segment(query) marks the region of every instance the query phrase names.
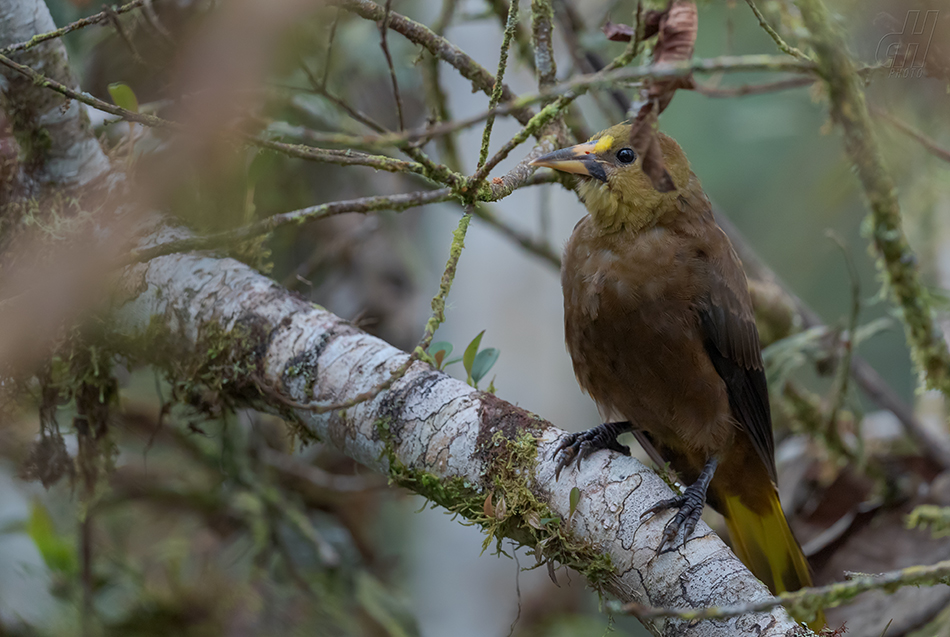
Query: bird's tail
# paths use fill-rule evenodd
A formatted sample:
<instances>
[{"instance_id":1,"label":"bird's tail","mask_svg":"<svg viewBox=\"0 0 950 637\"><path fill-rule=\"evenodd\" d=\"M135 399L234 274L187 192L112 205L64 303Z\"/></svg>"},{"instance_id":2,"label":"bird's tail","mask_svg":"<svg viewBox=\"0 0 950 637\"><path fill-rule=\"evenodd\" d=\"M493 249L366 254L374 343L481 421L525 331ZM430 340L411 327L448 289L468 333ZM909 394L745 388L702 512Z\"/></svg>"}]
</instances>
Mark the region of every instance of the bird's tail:
<instances>
[{"instance_id":1,"label":"bird's tail","mask_svg":"<svg viewBox=\"0 0 950 637\"><path fill-rule=\"evenodd\" d=\"M808 563L785 518L777 492L773 486L765 511L754 511L745 505L737 495L725 497L722 508L732 542L733 550L745 565L776 594L787 591L793 591L813 585ZM808 623L816 633L824 624L824 616L820 612L815 620Z\"/></svg>"}]
</instances>

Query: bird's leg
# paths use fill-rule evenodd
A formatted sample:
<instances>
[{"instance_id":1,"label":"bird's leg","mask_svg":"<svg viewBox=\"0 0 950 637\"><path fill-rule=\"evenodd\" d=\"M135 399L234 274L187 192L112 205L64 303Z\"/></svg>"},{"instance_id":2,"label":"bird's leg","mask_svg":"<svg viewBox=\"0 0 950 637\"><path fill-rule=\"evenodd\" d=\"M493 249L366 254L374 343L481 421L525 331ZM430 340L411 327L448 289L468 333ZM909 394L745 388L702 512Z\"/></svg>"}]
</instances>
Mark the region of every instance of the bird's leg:
<instances>
[{"instance_id":1,"label":"bird's leg","mask_svg":"<svg viewBox=\"0 0 950 637\"><path fill-rule=\"evenodd\" d=\"M628 420L619 422L607 422L582 432L568 434L563 437L558 447L554 452L553 457L561 456L556 468L556 481L562 469L576 459L578 466L583 459L599 449L610 449L629 456L630 452L629 446L618 444L617 437L621 434L632 429L632 425Z\"/></svg>"},{"instance_id":2,"label":"bird's leg","mask_svg":"<svg viewBox=\"0 0 950 637\"><path fill-rule=\"evenodd\" d=\"M718 464L718 459L714 457L708 460L697 480L692 484L688 486L683 494L674 498L661 501L644 513L641 517L654 514L663 510L674 508L678 509L675 515L665 526L660 544L657 549L657 553L661 552L665 545L674 541L681 527L684 531L684 543L694 530L701 516L705 505L707 489L713 477Z\"/></svg>"}]
</instances>

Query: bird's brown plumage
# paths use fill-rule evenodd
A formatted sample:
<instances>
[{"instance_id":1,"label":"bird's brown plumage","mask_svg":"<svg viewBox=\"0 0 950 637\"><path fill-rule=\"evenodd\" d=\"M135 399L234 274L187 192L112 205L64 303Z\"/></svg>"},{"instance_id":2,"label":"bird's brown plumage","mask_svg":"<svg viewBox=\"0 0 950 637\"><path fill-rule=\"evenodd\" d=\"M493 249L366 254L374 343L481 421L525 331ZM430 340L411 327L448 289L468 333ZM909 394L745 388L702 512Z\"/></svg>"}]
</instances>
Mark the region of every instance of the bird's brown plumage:
<instances>
[{"instance_id":1,"label":"bird's brown plumage","mask_svg":"<svg viewBox=\"0 0 950 637\"><path fill-rule=\"evenodd\" d=\"M729 240L713 219L710 203L678 144L660 133L665 164L677 188L670 193L657 193L639 167L640 160L628 152L629 125L621 124L605 131L588 142L538 159L536 164L583 175L578 190L590 213L578 223L566 247L562 269L566 342L579 384L596 401L605 422L628 421L642 444L656 460L668 462L686 483L694 483L710 460L719 461L708 489L709 502L727 517L736 550L750 568L776 592L810 584L808 567L778 505L769 402L758 336L745 275Z\"/></svg>"}]
</instances>

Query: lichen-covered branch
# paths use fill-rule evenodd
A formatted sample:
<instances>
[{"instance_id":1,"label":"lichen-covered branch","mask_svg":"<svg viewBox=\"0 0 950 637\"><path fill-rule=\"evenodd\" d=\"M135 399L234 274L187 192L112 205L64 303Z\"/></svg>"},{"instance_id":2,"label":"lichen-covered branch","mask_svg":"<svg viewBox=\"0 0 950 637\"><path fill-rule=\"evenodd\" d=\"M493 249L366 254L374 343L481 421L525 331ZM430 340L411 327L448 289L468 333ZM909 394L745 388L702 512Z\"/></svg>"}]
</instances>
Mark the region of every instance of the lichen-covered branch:
<instances>
[{"instance_id":1,"label":"lichen-covered branch","mask_svg":"<svg viewBox=\"0 0 950 637\"><path fill-rule=\"evenodd\" d=\"M940 390L950 397L950 351L934 321L927 291L920 279L916 257L903 231L900 207L894 182L886 168L871 123L866 102L855 67L843 39L834 26L822 0L798 0L803 19L811 34L811 42L816 54L818 70L828 89L832 119L842 127L846 150L854 165L870 207L870 228L874 248L879 258L887 289L901 310L907 339L915 363L926 387Z\"/></svg>"},{"instance_id":2,"label":"lichen-covered branch","mask_svg":"<svg viewBox=\"0 0 950 637\"><path fill-rule=\"evenodd\" d=\"M550 0L532 0L531 4L532 20L532 43L534 50L534 59L539 89L543 90L556 83L557 67L553 47L553 23L554 11Z\"/></svg>"},{"instance_id":3,"label":"lichen-covered branch","mask_svg":"<svg viewBox=\"0 0 950 637\"><path fill-rule=\"evenodd\" d=\"M655 551L667 514L641 521L640 515L658 500L670 496L669 488L657 475L632 458L604 453L594 454L579 471L566 473L556 482L551 455L562 431L540 418L416 361L389 389L349 409L321 414L291 407L276 395L301 403L344 402L386 380L409 356L287 291L250 268L236 261L188 254L166 256L128 268L124 289L142 290L119 309L116 323L117 341L128 343L131 351L157 351L156 361L202 360L210 351L232 350L234 359L244 361L246 377L233 383L230 398L282 414L303 435L318 437L356 460L481 525L491 535L510 537L534 550L539 559L568 565L587 575L592 585L625 602L646 600L652 606L716 606L768 598L767 591L704 524L682 548L657 555ZM657 635L769 635L806 634L780 609L724 621L695 623L672 618L647 622ZM580 494L575 512L570 511L571 490L576 487ZM163 230L149 240L161 244Z\"/></svg>"}]
</instances>

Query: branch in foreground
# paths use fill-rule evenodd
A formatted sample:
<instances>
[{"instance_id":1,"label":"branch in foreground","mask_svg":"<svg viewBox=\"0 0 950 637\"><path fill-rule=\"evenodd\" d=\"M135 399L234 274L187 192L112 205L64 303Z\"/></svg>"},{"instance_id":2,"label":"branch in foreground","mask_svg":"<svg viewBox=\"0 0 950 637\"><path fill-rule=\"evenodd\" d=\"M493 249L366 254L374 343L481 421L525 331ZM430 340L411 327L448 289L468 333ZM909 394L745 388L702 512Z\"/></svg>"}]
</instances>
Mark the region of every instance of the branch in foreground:
<instances>
[{"instance_id":1,"label":"branch in foreground","mask_svg":"<svg viewBox=\"0 0 950 637\"><path fill-rule=\"evenodd\" d=\"M568 565L586 575L593 586L625 602L646 600L656 606L722 606L743 599L758 601L769 597L767 591L704 524L683 547L655 555L666 514L642 521L640 517L653 503L672 494L662 479L635 460L614 454L594 454L579 471L566 473L556 482L550 456L563 432L536 416L417 362L387 391L348 410L322 414L296 409L256 388L263 384L298 402L345 402L390 377L409 356L288 292L245 265L232 260L174 254L128 268L124 290L144 290L118 310L118 338L130 352L149 352L153 363L189 360L212 372L223 351L229 360L243 361L246 377L229 384L232 398L279 414L293 423L297 434L321 439L356 460L481 525L492 537L508 536L531 548L539 560ZM721 622L693 622L662 618L646 622L656 634L697 636L808 634L780 609ZM576 511L570 508L572 488L579 489ZM150 241L162 243L162 231ZM205 360L213 350L219 358Z\"/></svg>"},{"instance_id":2,"label":"branch in foreground","mask_svg":"<svg viewBox=\"0 0 950 637\"><path fill-rule=\"evenodd\" d=\"M616 610L643 619L665 617L675 617L687 620L712 619L722 619L744 615L751 612L759 612L782 605L793 613L803 613L815 608L830 608L842 605L863 593L874 590L883 590L889 594L901 587L943 584L950 584L950 559L928 566L915 566L877 575L857 574L847 581L785 593L766 599L727 606L700 609L666 608L648 607L636 602L620 605Z\"/></svg>"}]
</instances>

